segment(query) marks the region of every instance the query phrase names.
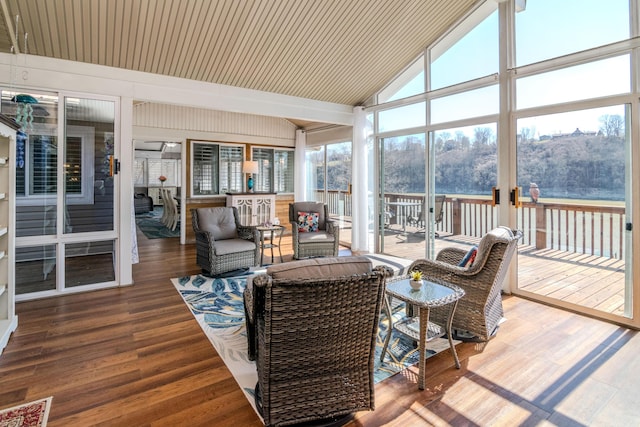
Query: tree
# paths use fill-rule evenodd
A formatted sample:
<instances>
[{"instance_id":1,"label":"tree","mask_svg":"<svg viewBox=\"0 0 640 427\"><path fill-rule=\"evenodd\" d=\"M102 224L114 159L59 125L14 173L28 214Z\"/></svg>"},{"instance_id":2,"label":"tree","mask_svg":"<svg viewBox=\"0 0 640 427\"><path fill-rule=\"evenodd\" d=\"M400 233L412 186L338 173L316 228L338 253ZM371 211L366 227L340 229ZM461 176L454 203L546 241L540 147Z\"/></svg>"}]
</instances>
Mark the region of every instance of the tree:
<instances>
[{"instance_id":1,"label":"tree","mask_svg":"<svg viewBox=\"0 0 640 427\"><path fill-rule=\"evenodd\" d=\"M528 141L533 140L535 135L535 127L530 127L532 128L526 127L524 127L520 129L520 131L521 141L525 142Z\"/></svg>"},{"instance_id":2,"label":"tree","mask_svg":"<svg viewBox=\"0 0 640 427\"><path fill-rule=\"evenodd\" d=\"M600 117L599 120L601 123L600 130L606 138L616 137L620 137L624 130L625 125L623 118L619 115L611 115L607 114Z\"/></svg>"},{"instance_id":3,"label":"tree","mask_svg":"<svg viewBox=\"0 0 640 427\"><path fill-rule=\"evenodd\" d=\"M474 130L474 143L488 145L493 135L493 130L488 127L476 127Z\"/></svg>"}]
</instances>

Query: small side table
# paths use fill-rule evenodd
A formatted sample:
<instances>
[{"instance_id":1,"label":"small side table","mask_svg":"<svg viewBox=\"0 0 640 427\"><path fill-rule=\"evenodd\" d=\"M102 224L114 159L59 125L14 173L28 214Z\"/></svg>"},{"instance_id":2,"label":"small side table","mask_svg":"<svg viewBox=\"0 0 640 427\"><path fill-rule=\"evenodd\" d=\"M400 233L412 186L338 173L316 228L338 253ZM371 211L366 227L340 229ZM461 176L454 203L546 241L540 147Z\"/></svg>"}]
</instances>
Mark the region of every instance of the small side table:
<instances>
[{"instance_id":1,"label":"small side table","mask_svg":"<svg viewBox=\"0 0 640 427\"><path fill-rule=\"evenodd\" d=\"M280 247L282 235L284 231L285 227L281 225L273 225L269 226L257 226L256 228L260 235L260 239L261 257L260 264L264 265L263 261L265 249L271 249L271 263L274 263L274 248L278 249L280 259L280 263L282 263L283 259Z\"/></svg>"},{"instance_id":2,"label":"small side table","mask_svg":"<svg viewBox=\"0 0 640 427\"><path fill-rule=\"evenodd\" d=\"M413 290L409 284L410 278L401 278L397 280L388 282L386 287L385 308L390 324L388 333L385 340L380 360L384 360L393 329L418 342L419 354L419 365L418 386L421 391L425 388L426 343L431 340L446 335L449 341L451 351L454 357L456 368L460 369L460 363L452 340L451 327L453 316L459 300L466 294L463 289L451 284L447 286L425 280L420 290ZM389 301L392 297L405 302L406 306L405 310L409 311L409 305L418 310L418 317L407 317L393 324L392 312ZM449 311L446 325L438 325L429 321L430 308L447 306Z\"/></svg>"}]
</instances>

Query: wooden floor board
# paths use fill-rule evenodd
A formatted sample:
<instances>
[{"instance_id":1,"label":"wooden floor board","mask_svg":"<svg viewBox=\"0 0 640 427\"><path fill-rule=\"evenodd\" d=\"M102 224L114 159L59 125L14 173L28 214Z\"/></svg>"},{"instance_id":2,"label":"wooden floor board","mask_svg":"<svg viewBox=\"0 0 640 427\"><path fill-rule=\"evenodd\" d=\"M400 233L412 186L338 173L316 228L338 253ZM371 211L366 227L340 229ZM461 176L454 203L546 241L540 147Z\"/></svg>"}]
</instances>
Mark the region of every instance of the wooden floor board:
<instances>
[{"instance_id":1,"label":"wooden floor board","mask_svg":"<svg viewBox=\"0 0 640 427\"><path fill-rule=\"evenodd\" d=\"M138 234L141 263L134 265L134 286L18 303L19 326L0 358L0 408L53 395L49 426L262 426L247 399L170 282L170 278L198 273L193 245L179 245L178 239L149 240ZM512 296L504 297L505 320L494 339L487 344L461 343L457 347L462 367L455 370L450 352L443 352L427 361L426 390L417 390L417 367L412 367L376 385L376 411L358 413L348 427L376 426L517 425L610 425L615 414L623 422L640 419L640 398L634 398L640 378L640 338L635 331ZM567 276L577 291L569 297L582 301L615 305L616 294L610 295L602 285L590 289L582 287L580 260L591 258L562 255L561 261L575 268L576 274ZM538 260L523 258L523 267L540 278L539 287L550 286L551 279ZM616 281L620 263L610 262L601 265L605 270L601 282ZM291 241L283 238L284 260L291 260Z\"/></svg>"}]
</instances>

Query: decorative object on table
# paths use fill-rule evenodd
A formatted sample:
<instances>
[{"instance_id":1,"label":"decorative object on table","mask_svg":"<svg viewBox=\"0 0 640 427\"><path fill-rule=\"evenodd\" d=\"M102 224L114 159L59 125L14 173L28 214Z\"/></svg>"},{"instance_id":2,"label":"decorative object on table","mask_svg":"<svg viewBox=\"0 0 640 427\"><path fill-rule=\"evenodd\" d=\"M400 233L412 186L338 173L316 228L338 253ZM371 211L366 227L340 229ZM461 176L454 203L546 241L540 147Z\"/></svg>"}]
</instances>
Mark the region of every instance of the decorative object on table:
<instances>
[{"instance_id":1,"label":"decorative object on table","mask_svg":"<svg viewBox=\"0 0 640 427\"><path fill-rule=\"evenodd\" d=\"M247 185L247 192L253 192L254 182L253 178L253 174L258 173L259 171L259 166L257 161L245 161L243 164L243 168L242 170L244 174L248 174Z\"/></svg>"},{"instance_id":2,"label":"decorative object on table","mask_svg":"<svg viewBox=\"0 0 640 427\"><path fill-rule=\"evenodd\" d=\"M160 178L158 178L161 183L161 186L164 186L164 182L167 180L166 176L162 175L160 176L158 177Z\"/></svg>"},{"instance_id":3,"label":"decorative object on table","mask_svg":"<svg viewBox=\"0 0 640 427\"><path fill-rule=\"evenodd\" d=\"M417 290L421 288L423 284L422 276L422 272L418 270L414 270L416 271L411 271L410 275L411 279L410 281L410 285L412 289Z\"/></svg>"},{"instance_id":4,"label":"decorative object on table","mask_svg":"<svg viewBox=\"0 0 640 427\"><path fill-rule=\"evenodd\" d=\"M273 218L272 223L274 225L280 225L280 221L278 217L274 217L276 218Z\"/></svg>"}]
</instances>

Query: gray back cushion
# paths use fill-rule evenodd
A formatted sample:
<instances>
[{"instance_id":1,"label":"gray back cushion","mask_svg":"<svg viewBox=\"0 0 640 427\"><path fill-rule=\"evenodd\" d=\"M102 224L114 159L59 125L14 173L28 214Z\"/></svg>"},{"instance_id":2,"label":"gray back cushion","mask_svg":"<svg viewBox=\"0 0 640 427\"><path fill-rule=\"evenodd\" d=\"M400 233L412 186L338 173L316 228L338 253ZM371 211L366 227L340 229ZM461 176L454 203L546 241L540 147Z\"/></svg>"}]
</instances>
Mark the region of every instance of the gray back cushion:
<instances>
[{"instance_id":1,"label":"gray back cushion","mask_svg":"<svg viewBox=\"0 0 640 427\"><path fill-rule=\"evenodd\" d=\"M234 239L238 237L233 209L230 207L217 207L213 208L201 208L197 209L198 219L198 223L201 230L204 230L212 233L215 240L219 240Z\"/></svg>"},{"instance_id":2,"label":"gray back cushion","mask_svg":"<svg viewBox=\"0 0 640 427\"><path fill-rule=\"evenodd\" d=\"M272 266L267 269L267 274L271 276L274 280L285 279L329 278L369 273L372 269L372 263L368 258L357 256L343 257L315 258L302 260L279 264Z\"/></svg>"}]
</instances>

